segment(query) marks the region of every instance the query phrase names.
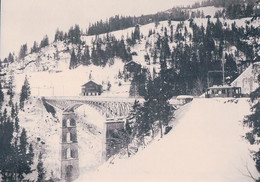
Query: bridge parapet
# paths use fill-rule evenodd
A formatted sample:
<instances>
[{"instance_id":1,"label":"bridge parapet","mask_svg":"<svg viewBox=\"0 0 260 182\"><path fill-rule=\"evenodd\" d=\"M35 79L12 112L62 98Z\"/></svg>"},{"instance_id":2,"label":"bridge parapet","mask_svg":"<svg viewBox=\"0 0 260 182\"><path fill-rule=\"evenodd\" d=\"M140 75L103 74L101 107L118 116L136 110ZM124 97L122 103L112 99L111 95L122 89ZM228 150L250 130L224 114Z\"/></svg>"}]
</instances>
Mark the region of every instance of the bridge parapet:
<instances>
[{"instance_id":1,"label":"bridge parapet","mask_svg":"<svg viewBox=\"0 0 260 182\"><path fill-rule=\"evenodd\" d=\"M50 105L56 109L62 112L72 112L77 108L83 105L88 105L94 108L107 118L127 116L129 113L133 104L134 104L135 99L131 98L106 98L100 97L96 98L76 97L47 97L43 99L47 102L46 103Z\"/></svg>"}]
</instances>

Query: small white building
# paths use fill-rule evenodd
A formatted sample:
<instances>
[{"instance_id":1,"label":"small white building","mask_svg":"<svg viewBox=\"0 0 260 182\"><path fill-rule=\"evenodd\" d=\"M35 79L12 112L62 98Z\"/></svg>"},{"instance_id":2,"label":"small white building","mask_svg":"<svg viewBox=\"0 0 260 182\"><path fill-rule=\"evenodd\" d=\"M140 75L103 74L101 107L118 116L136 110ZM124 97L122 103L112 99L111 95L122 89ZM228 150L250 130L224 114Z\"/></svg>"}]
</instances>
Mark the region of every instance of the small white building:
<instances>
[{"instance_id":1,"label":"small white building","mask_svg":"<svg viewBox=\"0 0 260 182\"><path fill-rule=\"evenodd\" d=\"M180 95L176 97L177 102L179 105L183 105L192 101L193 100L193 96L189 95Z\"/></svg>"}]
</instances>

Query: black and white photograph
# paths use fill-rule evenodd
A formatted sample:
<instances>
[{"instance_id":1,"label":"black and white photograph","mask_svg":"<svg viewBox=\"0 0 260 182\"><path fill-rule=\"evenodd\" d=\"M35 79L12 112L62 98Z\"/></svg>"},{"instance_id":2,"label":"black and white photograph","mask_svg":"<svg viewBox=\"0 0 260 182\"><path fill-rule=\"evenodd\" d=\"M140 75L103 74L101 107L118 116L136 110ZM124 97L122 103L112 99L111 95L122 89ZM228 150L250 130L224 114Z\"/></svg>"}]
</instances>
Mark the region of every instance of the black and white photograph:
<instances>
[{"instance_id":1,"label":"black and white photograph","mask_svg":"<svg viewBox=\"0 0 260 182\"><path fill-rule=\"evenodd\" d=\"M260 182L260 0L0 0L0 182Z\"/></svg>"}]
</instances>

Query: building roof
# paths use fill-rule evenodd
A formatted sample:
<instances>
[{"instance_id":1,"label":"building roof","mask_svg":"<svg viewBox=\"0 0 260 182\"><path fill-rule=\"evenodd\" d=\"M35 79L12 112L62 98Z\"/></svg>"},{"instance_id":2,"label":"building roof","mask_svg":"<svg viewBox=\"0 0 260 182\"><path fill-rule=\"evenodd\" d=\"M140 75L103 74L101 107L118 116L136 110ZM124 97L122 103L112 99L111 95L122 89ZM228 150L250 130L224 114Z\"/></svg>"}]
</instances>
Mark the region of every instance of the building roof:
<instances>
[{"instance_id":1,"label":"building roof","mask_svg":"<svg viewBox=\"0 0 260 182\"><path fill-rule=\"evenodd\" d=\"M192 99L193 99L193 96L189 95L179 95L175 98L178 99L189 99L187 98Z\"/></svg>"},{"instance_id":2,"label":"building roof","mask_svg":"<svg viewBox=\"0 0 260 182\"><path fill-rule=\"evenodd\" d=\"M237 88L241 88L239 87L232 86L226 85L214 85L214 86L207 88L210 89L224 89Z\"/></svg>"},{"instance_id":3,"label":"building roof","mask_svg":"<svg viewBox=\"0 0 260 182\"><path fill-rule=\"evenodd\" d=\"M98 84L91 80L91 81L88 82L81 86L84 87L91 83L97 85L98 86L102 86Z\"/></svg>"},{"instance_id":4,"label":"building roof","mask_svg":"<svg viewBox=\"0 0 260 182\"><path fill-rule=\"evenodd\" d=\"M141 65L141 64L136 61L131 60L131 61L128 62L124 65L134 64L142 66Z\"/></svg>"}]
</instances>

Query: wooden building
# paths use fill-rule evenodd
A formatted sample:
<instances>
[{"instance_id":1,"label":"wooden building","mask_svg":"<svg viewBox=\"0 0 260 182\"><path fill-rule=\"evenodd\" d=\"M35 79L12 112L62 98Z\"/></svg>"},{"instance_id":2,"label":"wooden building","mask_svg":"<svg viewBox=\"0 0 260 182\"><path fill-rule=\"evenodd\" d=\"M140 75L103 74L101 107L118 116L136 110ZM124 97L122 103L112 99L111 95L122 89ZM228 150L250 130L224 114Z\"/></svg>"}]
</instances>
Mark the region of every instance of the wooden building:
<instances>
[{"instance_id":1,"label":"wooden building","mask_svg":"<svg viewBox=\"0 0 260 182\"><path fill-rule=\"evenodd\" d=\"M126 63L124 67L124 69L128 72L133 73L137 73L141 71L141 65L133 61L129 61L131 62Z\"/></svg>"},{"instance_id":2,"label":"wooden building","mask_svg":"<svg viewBox=\"0 0 260 182\"><path fill-rule=\"evenodd\" d=\"M100 95L102 92L102 85L100 85L92 81L87 82L86 84L82 85L82 89L81 94L83 96L93 96Z\"/></svg>"},{"instance_id":3,"label":"wooden building","mask_svg":"<svg viewBox=\"0 0 260 182\"><path fill-rule=\"evenodd\" d=\"M206 98L221 97L240 97L241 95L241 87L225 86L214 86L209 88L208 88L205 96Z\"/></svg>"}]
</instances>

